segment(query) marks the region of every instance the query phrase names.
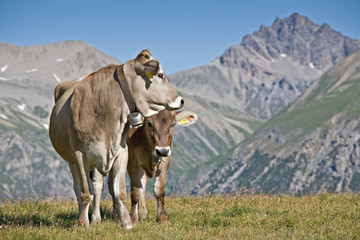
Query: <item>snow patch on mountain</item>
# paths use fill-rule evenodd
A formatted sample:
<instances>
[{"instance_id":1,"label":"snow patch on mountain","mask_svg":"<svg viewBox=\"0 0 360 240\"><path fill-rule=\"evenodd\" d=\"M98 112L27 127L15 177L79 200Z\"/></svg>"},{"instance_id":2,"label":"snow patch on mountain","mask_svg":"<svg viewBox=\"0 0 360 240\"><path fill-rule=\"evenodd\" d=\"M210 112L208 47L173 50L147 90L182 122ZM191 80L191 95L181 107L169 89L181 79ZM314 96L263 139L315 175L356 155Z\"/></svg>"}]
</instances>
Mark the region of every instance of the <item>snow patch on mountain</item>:
<instances>
[{"instance_id":1,"label":"snow patch on mountain","mask_svg":"<svg viewBox=\"0 0 360 240\"><path fill-rule=\"evenodd\" d=\"M0 114L0 117L4 119L4 120L8 120L8 117L6 115L2 114Z\"/></svg>"},{"instance_id":2,"label":"snow patch on mountain","mask_svg":"<svg viewBox=\"0 0 360 240\"><path fill-rule=\"evenodd\" d=\"M54 72L53 77L54 77L56 81L60 83L61 81L61 80Z\"/></svg>"},{"instance_id":3,"label":"snow patch on mountain","mask_svg":"<svg viewBox=\"0 0 360 240\"><path fill-rule=\"evenodd\" d=\"M8 69L9 65L6 65L2 66L0 70L2 71L0 72L4 72Z\"/></svg>"},{"instance_id":4,"label":"snow patch on mountain","mask_svg":"<svg viewBox=\"0 0 360 240\"><path fill-rule=\"evenodd\" d=\"M20 110L24 111L26 106L24 103L20 105L17 105Z\"/></svg>"},{"instance_id":5,"label":"snow patch on mountain","mask_svg":"<svg viewBox=\"0 0 360 240\"><path fill-rule=\"evenodd\" d=\"M35 68L33 69L26 70L26 73L31 73L36 72L39 70Z\"/></svg>"}]
</instances>

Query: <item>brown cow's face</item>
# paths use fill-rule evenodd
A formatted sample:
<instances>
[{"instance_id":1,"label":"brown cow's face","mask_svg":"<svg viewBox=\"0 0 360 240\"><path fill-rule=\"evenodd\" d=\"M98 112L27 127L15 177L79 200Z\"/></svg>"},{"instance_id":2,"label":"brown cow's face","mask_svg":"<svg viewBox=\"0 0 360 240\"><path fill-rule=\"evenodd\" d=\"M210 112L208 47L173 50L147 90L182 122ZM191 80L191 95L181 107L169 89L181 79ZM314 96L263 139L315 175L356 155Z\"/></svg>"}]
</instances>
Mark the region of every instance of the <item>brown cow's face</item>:
<instances>
[{"instance_id":1,"label":"brown cow's face","mask_svg":"<svg viewBox=\"0 0 360 240\"><path fill-rule=\"evenodd\" d=\"M144 125L147 139L152 151L153 156L157 158L166 157L170 156L171 152L173 137L173 129L176 125L183 126L187 126L192 124L196 122L198 118L196 114L192 112L188 111L183 111L179 112L163 110L157 114L145 119Z\"/></svg>"},{"instance_id":2,"label":"brown cow's face","mask_svg":"<svg viewBox=\"0 0 360 240\"><path fill-rule=\"evenodd\" d=\"M154 157L167 157L171 155L171 151L173 135L173 128L175 125L175 118L176 112L172 112L164 110L146 119L144 123L144 127L146 128L146 135Z\"/></svg>"},{"instance_id":3,"label":"brown cow's face","mask_svg":"<svg viewBox=\"0 0 360 240\"><path fill-rule=\"evenodd\" d=\"M132 75L130 83L129 83L134 100L139 111L146 117L152 116L153 115L164 109L171 110L180 109L184 104L184 100L174 90L169 83L159 61L152 58L151 53L147 50L143 50L136 59L131 62L132 66L124 68L127 72L130 72L132 68L135 74L136 75ZM128 74L129 77L132 74Z\"/></svg>"}]
</instances>

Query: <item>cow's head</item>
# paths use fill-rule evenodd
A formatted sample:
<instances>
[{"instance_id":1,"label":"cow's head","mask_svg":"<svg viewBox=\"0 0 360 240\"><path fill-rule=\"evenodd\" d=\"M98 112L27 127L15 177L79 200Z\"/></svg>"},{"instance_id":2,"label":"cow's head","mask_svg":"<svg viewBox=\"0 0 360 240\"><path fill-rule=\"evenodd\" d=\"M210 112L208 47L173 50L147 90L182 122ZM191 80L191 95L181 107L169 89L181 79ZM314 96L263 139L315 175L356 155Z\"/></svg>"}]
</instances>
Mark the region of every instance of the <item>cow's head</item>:
<instances>
[{"instance_id":1,"label":"cow's head","mask_svg":"<svg viewBox=\"0 0 360 240\"><path fill-rule=\"evenodd\" d=\"M130 87L131 92L136 104L137 109L146 117L153 115L164 109L171 110L180 109L184 104L184 100L174 90L169 83L159 61L153 58L151 54L148 50L144 50L134 59L124 64L124 73Z\"/></svg>"},{"instance_id":2,"label":"cow's head","mask_svg":"<svg viewBox=\"0 0 360 240\"><path fill-rule=\"evenodd\" d=\"M145 119L144 125L147 139L150 147L151 147L153 156L157 159L163 157L167 157L171 155L171 151L173 138L173 129L176 125L181 126L188 126L195 123L198 118L197 114L190 111L183 111L179 112L163 110L157 114Z\"/></svg>"}]
</instances>

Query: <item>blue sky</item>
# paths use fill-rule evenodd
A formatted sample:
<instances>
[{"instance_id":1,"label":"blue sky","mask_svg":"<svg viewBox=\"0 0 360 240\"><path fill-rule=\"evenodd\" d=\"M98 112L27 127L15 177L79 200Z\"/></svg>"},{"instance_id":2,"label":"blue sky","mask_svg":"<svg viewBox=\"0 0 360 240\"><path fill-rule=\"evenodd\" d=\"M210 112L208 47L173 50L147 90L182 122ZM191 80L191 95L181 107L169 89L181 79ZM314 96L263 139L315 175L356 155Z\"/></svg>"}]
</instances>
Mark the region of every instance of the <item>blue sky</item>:
<instances>
[{"instance_id":1,"label":"blue sky","mask_svg":"<svg viewBox=\"0 0 360 240\"><path fill-rule=\"evenodd\" d=\"M245 35L258 30L261 25L270 26L276 17L285 18L296 12L309 18L315 23L320 25L326 21L335 30L349 37L360 39L360 0L327 1L323 0L302 1L298 0L255 0L249 1L203 0L185 0L181 1L149 0L126 1L94 0L0 0L0 41L25 46L44 44L68 40L82 40L110 55L124 62L135 57L139 51L145 48L150 49L155 57L161 61L165 71L169 74L208 63L224 52L230 45L239 44Z\"/></svg>"}]
</instances>

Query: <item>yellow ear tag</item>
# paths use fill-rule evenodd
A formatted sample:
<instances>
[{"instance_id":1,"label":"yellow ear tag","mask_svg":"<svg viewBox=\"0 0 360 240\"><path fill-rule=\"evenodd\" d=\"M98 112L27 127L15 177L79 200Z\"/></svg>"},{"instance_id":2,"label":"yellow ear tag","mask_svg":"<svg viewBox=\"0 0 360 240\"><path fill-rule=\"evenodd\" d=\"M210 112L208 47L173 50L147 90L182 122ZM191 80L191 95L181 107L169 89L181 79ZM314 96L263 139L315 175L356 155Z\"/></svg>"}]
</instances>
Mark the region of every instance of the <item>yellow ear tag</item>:
<instances>
[{"instance_id":1,"label":"yellow ear tag","mask_svg":"<svg viewBox=\"0 0 360 240\"><path fill-rule=\"evenodd\" d=\"M145 75L149 78L153 78L153 74L149 71L148 72L147 71Z\"/></svg>"},{"instance_id":2,"label":"yellow ear tag","mask_svg":"<svg viewBox=\"0 0 360 240\"><path fill-rule=\"evenodd\" d=\"M189 123L188 119L181 119L180 121L180 125L185 125Z\"/></svg>"}]
</instances>

